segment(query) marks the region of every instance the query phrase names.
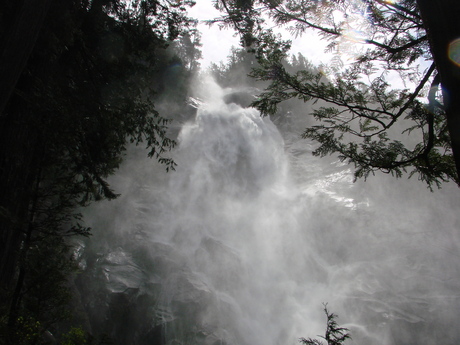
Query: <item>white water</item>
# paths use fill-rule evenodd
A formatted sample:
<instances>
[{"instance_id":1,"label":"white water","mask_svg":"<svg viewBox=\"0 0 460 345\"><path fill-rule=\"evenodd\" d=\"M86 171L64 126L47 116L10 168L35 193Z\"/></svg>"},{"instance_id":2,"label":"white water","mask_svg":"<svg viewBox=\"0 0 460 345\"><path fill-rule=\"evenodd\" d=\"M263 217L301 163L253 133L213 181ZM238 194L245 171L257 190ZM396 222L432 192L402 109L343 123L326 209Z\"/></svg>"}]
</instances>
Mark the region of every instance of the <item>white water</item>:
<instances>
[{"instance_id":1,"label":"white water","mask_svg":"<svg viewBox=\"0 0 460 345\"><path fill-rule=\"evenodd\" d=\"M161 339L164 344L214 344L262 345L296 344L299 337L313 337L324 332L325 322L322 303L327 301L330 310L339 315L338 323L349 328L355 344L456 344L460 338L456 325L459 314L459 207L460 193L454 185L446 185L445 190L430 193L421 182L380 176L352 184L351 170L332 159L318 159L311 156L311 145L297 136L302 129L295 120L283 126L283 136L269 119L262 119L256 111L221 102L223 92L215 84L204 93L209 98L199 110L195 121L184 125L179 136L179 148L173 153L178 165L177 172L166 174L150 160L131 157L111 185L123 195L118 200L93 206L87 216L95 234L88 247L97 257L90 276L97 276L102 283L92 290L105 289L112 293L127 294L136 308L125 311L131 315L142 314L142 324L132 321L128 331L137 334L161 327ZM106 331L119 337L120 332L105 325Z\"/></svg>"}]
</instances>

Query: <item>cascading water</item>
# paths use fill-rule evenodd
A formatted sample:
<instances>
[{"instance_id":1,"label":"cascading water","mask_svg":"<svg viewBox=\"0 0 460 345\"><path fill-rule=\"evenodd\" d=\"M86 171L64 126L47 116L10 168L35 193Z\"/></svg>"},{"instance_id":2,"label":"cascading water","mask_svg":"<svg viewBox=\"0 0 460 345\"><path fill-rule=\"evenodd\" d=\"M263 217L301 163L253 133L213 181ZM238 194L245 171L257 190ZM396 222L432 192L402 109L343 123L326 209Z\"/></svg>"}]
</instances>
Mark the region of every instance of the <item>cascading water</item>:
<instances>
[{"instance_id":1,"label":"cascading water","mask_svg":"<svg viewBox=\"0 0 460 345\"><path fill-rule=\"evenodd\" d=\"M87 211L86 217L95 234L91 240L81 246L80 264L83 270L76 283L81 296L82 313L94 333L106 332L119 344L213 344L264 345L295 344L300 337L313 337L324 332L325 318L322 312L322 303L327 302L331 310L340 315L338 322L351 330L354 344L456 344L460 337L455 321L460 314L459 295L459 221L455 208L460 198L455 187L431 194L417 181L405 181L379 176L366 183L362 181L353 184L349 168L331 159L319 160L311 156L311 145L299 138L297 131L302 129L295 119L279 125L283 133L267 118L261 118L256 110L222 102L225 92L208 80L208 98L198 110L195 121L183 125L179 137L179 148L173 153L179 169L167 175L149 159L137 159L135 150L111 184L122 196L116 201L97 204Z\"/></svg>"}]
</instances>

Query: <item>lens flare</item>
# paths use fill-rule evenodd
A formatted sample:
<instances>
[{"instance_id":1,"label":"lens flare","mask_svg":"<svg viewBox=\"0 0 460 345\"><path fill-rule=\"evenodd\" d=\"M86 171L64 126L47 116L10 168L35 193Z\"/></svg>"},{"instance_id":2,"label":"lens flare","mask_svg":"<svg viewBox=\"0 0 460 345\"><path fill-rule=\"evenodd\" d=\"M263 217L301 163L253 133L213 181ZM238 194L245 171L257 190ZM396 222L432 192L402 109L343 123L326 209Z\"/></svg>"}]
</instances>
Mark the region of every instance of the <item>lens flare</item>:
<instances>
[{"instance_id":1,"label":"lens flare","mask_svg":"<svg viewBox=\"0 0 460 345\"><path fill-rule=\"evenodd\" d=\"M451 61L458 66L460 66L460 38L458 38L450 43L448 49L448 56Z\"/></svg>"},{"instance_id":2,"label":"lens flare","mask_svg":"<svg viewBox=\"0 0 460 345\"><path fill-rule=\"evenodd\" d=\"M366 41L366 34L364 31L356 30L348 30L343 36L348 40L354 43L365 43Z\"/></svg>"}]
</instances>

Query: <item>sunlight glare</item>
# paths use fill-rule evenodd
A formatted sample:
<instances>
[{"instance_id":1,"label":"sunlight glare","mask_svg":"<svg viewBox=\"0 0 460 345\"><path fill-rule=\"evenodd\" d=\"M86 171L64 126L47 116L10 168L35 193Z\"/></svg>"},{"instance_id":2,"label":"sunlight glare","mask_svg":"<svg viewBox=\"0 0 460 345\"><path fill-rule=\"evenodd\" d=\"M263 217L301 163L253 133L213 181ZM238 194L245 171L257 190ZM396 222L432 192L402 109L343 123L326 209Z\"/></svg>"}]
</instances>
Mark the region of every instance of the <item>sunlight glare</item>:
<instances>
[{"instance_id":1,"label":"sunlight glare","mask_svg":"<svg viewBox=\"0 0 460 345\"><path fill-rule=\"evenodd\" d=\"M448 47L448 56L451 61L458 66L460 66L460 38L458 38L450 43Z\"/></svg>"}]
</instances>

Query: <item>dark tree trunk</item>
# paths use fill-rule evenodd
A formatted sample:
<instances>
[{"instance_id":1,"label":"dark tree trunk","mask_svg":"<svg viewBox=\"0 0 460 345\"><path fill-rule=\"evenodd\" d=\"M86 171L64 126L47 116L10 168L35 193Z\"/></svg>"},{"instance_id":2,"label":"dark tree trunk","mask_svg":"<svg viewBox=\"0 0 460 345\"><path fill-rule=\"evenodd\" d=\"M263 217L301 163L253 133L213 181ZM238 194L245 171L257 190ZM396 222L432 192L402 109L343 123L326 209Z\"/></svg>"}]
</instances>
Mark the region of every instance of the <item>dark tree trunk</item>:
<instances>
[{"instance_id":1,"label":"dark tree trunk","mask_svg":"<svg viewBox=\"0 0 460 345\"><path fill-rule=\"evenodd\" d=\"M428 34L431 50L440 78L441 83L443 90L443 96L446 109L447 123L450 135L453 153L457 171L457 175L460 180L460 61L452 61L449 57L449 45L460 38L460 0L417 0L424 24ZM456 57L460 56L458 51Z\"/></svg>"},{"instance_id":2,"label":"dark tree trunk","mask_svg":"<svg viewBox=\"0 0 460 345\"><path fill-rule=\"evenodd\" d=\"M33 122L31 116L18 115L0 118L0 288L9 288L15 272L19 248L25 235L28 222L28 215L33 183L35 179L39 162L37 134L34 128L26 122Z\"/></svg>"},{"instance_id":3,"label":"dark tree trunk","mask_svg":"<svg viewBox=\"0 0 460 345\"><path fill-rule=\"evenodd\" d=\"M8 18L10 24L4 28L4 36L1 41L0 54L0 287L3 291L7 290L12 281L16 269L17 255L24 234L23 230L27 223L27 216L31 190L36 171L36 160L37 134L33 124L36 114L26 114L18 112L16 107L13 103L22 101L14 97L14 90L26 66L35 45L52 0L23 0L15 3L11 14L14 18Z\"/></svg>"}]
</instances>

